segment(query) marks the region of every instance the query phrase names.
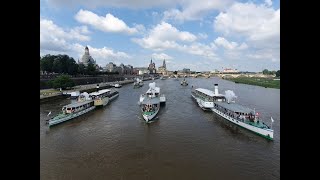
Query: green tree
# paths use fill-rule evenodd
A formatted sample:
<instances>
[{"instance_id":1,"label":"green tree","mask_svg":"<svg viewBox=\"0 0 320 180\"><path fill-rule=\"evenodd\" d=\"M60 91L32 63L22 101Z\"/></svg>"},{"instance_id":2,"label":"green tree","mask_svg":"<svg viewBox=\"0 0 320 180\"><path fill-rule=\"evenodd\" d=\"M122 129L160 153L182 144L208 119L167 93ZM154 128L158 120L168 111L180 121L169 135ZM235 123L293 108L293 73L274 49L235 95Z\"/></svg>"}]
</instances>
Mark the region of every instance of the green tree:
<instances>
[{"instance_id":1,"label":"green tree","mask_svg":"<svg viewBox=\"0 0 320 180\"><path fill-rule=\"evenodd\" d=\"M261 72L265 75L269 74L269 71L266 69L265 69Z\"/></svg>"},{"instance_id":2,"label":"green tree","mask_svg":"<svg viewBox=\"0 0 320 180\"><path fill-rule=\"evenodd\" d=\"M81 74L86 74L86 69L84 64L79 64L78 67L78 73Z\"/></svg>"},{"instance_id":3,"label":"green tree","mask_svg":"<svg viewBox=\"0 0 320 180\"><path fill-rule=\"evenodd\" d=\"M48 85L53 88L57 89L58 88L67 89L65 88L70 88L76 85L75 84L72 80L71 80L69 76L65 75L62 75L55 78L55 79L48 82Z\"/></svg>"},{"instance_id":4,"label":"green tree","mask_svg":"<svg viewBox=\"0 0 320 180\"><path fill-rule=\"evenodd\" d=\"M95 65L91 63L89 63L86 69L86 73L89 75L93 75L97 74L97 70Z\"/></svg>"},{"instance_id":5,"label":"green tree","mask_svg":"<svg viewBox=\"0 0 320 180\"><path fill-rule=\"evenodd\" d=\"M40 61L41 70L49 72L53 72L53 65L54 59L57 57L54 55L46 54L48 55L43 56Z\"/></svg>"},{"instance_id":6,"label":"green tree","mask_svg":"<svg viewBox=\"0 0 320 180\"><path fill-rule=\"evenodd\" d=\"M69 58L66 64L67 72L65 72L71 75L75 75L78 74L78 65L74 59L70 57Z\"/></svg>"},{"instance_id":7,"label":"green tree","mask_svg":"<svg viewBox=\"0 0 320 180\"><path fill-rule=\"evenodd\" d=\"M276 73L276 77L280 77L280 71L279 69Z\"/></svg>"},{"instance_id":8,"label":"green tree","mask_svg":"<svg viewBox=\"0 0 320 180\"><path fill-rule=\"evenodd\" d=\"M40 61L40 66L41 70L49 72L64 73L74 75L78 73L78 65L75 60L67 55L52 55L48 54L44 56L43 56Z\"/></svg>"},{"instance_id":9,"label":"green tree","mask_svg":"<svg viewBox=\"0 0 320 180\"><path fill-rule=\"evenodd\" d=\"M63 64L60 58L58 57L56 58L55 58L53 63L52 70L53 72L58 73L62 73L63 71Z\"/></svg>"}]
</instances>

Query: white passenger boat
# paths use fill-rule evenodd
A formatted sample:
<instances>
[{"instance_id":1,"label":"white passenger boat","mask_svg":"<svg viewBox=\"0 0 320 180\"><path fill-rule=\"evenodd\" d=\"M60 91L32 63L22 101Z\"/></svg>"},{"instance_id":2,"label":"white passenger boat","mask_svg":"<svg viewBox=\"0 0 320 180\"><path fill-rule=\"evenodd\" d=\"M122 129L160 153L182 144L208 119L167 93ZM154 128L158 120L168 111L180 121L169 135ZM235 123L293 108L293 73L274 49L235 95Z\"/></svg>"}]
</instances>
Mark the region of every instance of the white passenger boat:
<instances>
[{"instance_id":1,"label":"white passenger boat","mask_svg":"<svg viewBox=\"0 0 320 180\"><path fill-rule=\"evenodd\" d=\"M117 83L117 84L114 85L115 88L119 88L123 86L122 85Z\"/></svg>"},{"instance_id":2,"label":"white passenger boat","mask_svg":"<svg viewBox=\"0 0 320 180\"><path fill-rule=\"evenodd\" d=\"M161 96L160 92L160 88L156 86L155 82L151 83L149 83L149 88L146 94L141 95L139 100L141 108L143 119L147 122L151 121L156 116L160 109L160 105L161 103L165 103L166 99L165 100L165 95L162 94Z\"/></svg>"},{"instance_id":3,"label":"white passenger boat","mask_svg":"<svg viewBox=\"0 0 320 180\"><path fill-rule=\"evenodd\" d=\"M144 84L142 80L138 78L137 78L133 85L134 85L134 88L138 88L143 86Z\"/></svg>"},{"instance_id":4,"label":"white passenger boat","mask_svg":"<svg viewBox=\"0 0 320 180\"><path fill-rule=\"evenodd\" d=\"M187 86L188 84L188 82L184 79L183 79L180 84L184 86Z\"/></svg>"},{"instance_id":5,"label":"white passenger boat","mask_svg":"<svg viewBox=\"0 0 320 180\"><path fill-rule=\"evenodd\" d=\"M259 114L255 112L256 111L238 104L236 104L232 97L236 97L232 91L233 95L229 96L226 90L226 95L220 94L218 92L218 84L215 84L215 92L207 89L199 88L192 91L191 95L197 102L200 107L205 110L210 110L227 120L239 126L254 132L268 139L273 140L273 130L259 118ZM273 120L271 117L271 128Z\"/></svg>"},{"instance_id":6,"label":"white passenger boat","mask_svg":"<svg viewBox=\"0 0 320 180\"><path fill-rule=\"evenodd\" d=\"M93 100L87 99L82 99L82 100L75 103L69 104L65 106L63 106L61 113L52 118L48 121L49 127L66 121L70 120L86 113L95 109L94 102Z\"/></svg>"}]
</instances>

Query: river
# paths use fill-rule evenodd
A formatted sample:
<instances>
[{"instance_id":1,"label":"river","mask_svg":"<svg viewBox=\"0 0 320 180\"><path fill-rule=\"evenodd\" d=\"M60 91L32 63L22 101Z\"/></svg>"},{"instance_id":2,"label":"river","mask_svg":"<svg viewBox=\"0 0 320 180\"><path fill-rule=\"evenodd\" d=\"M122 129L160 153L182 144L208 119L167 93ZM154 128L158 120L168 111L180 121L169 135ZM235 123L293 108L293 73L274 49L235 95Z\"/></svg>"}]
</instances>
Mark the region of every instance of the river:
<instances>
[{"instance_id":1,"label":"river","mask_svg":"<svg viewBox=\"0 0 320 180\"><path fill-rule=\"evenodd\" d=\"M45 122L48 112L52 111L52 115L58 113L63 105L70 103L71 99L64 99L40 104L40 176L41 180L56 179L108 179L131 179L135 180L150 179L166 180L171 179L235 179L239 180L260 179L280 179L280 90L236 83L214 77L212 78L186 78L190 86L181 86L180 82L173 79L155 80L157 86L161 88L161 93L166 95L166 105L161 107L156 121L147 125L143 120L138 103L139 96L147 91L149 81L145 81L143 88L133 89L133 85L126 85L118 89L119 97L106 107L95 110L77 118L50 128L46 126ZM225 90L233 90L237 97L236 102L256 110L267 124L271 124L270 117L273 116L274 141L270 141L247 130L239 127L225 120L211 112L204 112L191 97L191 85L214 90L214 83L219 83L219 92L223 94Z\"/></svg>"}]
</instances>

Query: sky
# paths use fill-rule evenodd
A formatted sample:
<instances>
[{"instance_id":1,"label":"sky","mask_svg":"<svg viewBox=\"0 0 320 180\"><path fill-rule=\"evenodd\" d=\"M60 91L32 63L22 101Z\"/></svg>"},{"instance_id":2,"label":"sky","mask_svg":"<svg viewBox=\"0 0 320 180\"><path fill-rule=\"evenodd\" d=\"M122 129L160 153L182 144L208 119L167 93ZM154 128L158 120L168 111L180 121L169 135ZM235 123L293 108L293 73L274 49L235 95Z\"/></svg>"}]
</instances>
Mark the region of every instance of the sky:
<instances>
[{"instance_id":1,"label":"sky","mask_svg":"<svg viewBox=\"0 0 320 180\"><path fill-rule=\"evenodd\" d=\"M157 69L165 58L168 70L181 70L188 67L193 71L204 71L221 70L225 68L233 68L242 71L260 72L264 69L273 70L280 70L280 0L253 0L249 1L239 0L160 0L153 1L144 0L40 0L40 56L48 54L66 54L78 61L84 53L84 48L88 46L91 55L101 67L111 62L120 65L120 63L129 64L135 67L147 67L152 57Z\"/></svg>"}]
</instances>

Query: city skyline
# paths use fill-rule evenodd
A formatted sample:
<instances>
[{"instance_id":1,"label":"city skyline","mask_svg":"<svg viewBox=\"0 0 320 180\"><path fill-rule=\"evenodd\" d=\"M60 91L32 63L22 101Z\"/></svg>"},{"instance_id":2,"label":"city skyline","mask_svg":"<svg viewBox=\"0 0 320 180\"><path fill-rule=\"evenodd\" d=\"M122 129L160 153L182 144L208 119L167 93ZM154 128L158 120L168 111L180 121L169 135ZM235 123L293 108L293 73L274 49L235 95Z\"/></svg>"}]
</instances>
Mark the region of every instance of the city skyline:
<instances>
[{"instance_id":1,"label":"city skyline","mask_svg":"<svg viewBox=\"0 0 320 180\"><path fill-rule=\"evenodd\" d=\"M280 12L279 1L253 1L213 0L185 1L165 0L153 2L140 0L133 2L128 0L118 1L112 0L100 1L94 0L89 2L82 0L67 2L60 0L40 0L40 55L51 54L66 54L77 60L82 58L85 46L89 47L91 55L98 65L105 66L110 62L117 64L129 64L135 67L147 67L152 59L155 63L157 68L162 65L162 60L166 60L168 70L174 70L189 68L195 71L210 71L215 69L232 68L242 71L262 71L263 69L276 70L280 69Z\"/></svg>"}]
</instances>

